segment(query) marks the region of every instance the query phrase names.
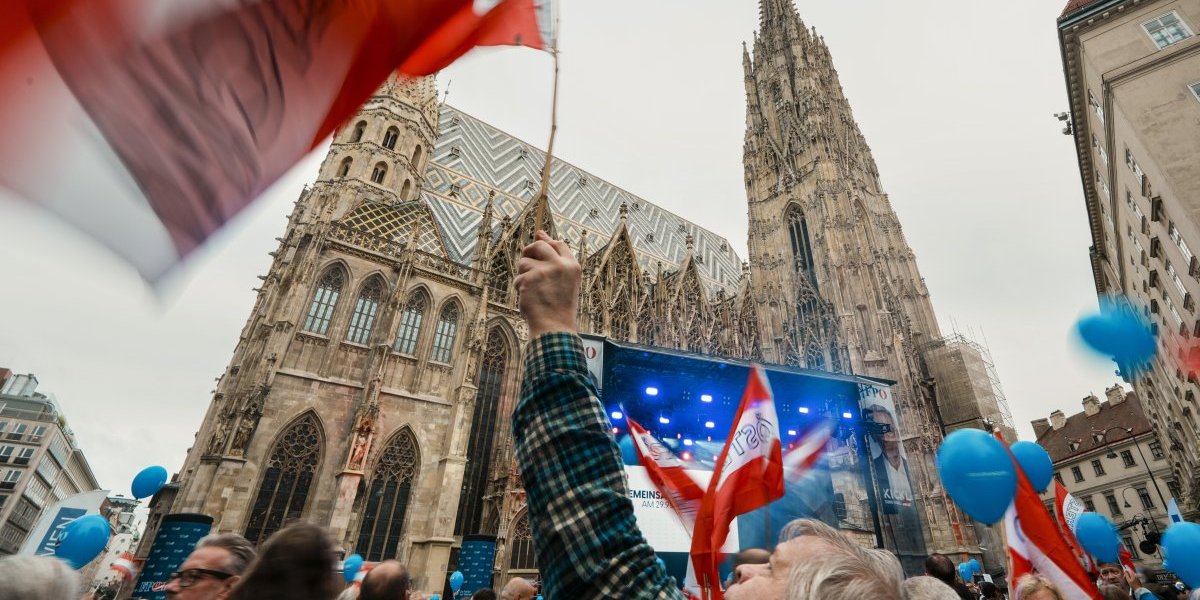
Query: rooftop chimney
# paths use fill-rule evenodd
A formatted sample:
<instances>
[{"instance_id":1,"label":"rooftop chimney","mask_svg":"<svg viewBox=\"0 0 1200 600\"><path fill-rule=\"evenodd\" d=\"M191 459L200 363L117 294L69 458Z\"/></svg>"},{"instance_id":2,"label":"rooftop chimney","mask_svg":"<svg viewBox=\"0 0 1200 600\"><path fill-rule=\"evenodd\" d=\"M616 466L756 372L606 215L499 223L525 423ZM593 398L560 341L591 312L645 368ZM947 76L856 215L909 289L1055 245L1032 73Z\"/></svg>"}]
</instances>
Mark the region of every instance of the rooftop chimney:
<instances>
[{"instance_id":1,"label":"rooftop chimney","mask_svg":"<svg viewBox=\"0 0 1200 600\"><path fill-rule=\"evenodd\" d=\"M1031 424L1034 430L1036 438L1040 438L1044 433L1052 429L1048 419L1042 418L1031 421Z\"/></svg>"},{"instance_id":2,"label":"rooftop chimney","mask_svg":"<svg viewBox=\"0 0 1200 600\"><path fill-rule=\"evenodd\" d=\"M1124 401L1126 397L1126 393L1122 385L1118 383L1106 389L1105 393L1110 405L1117 405Z\"/></svg>"},{"instance_id":3,"label":"rooftop chimney","mask_svg":"<svg viewBox=\"0 0 1200 600\"><path fill-rule=\"evenodd\" d=\"M1058 430L1064 427L1066 422L1066 418L1064 414L1061 410L1055 410L1050 415L1050 422L1053 429Z\"/></svg>"},{"instance_id":4,"label":"rooftop chimney","mask_svg":"<svg viewBox=\"0 0 1200 600\"><path fill-rule=\"evenodd\" d=\"M1085 414L1090 417L1100 413L1100 401L1094 394L1090 394L1082 400L1082 404Z\"/></svg>"}]
</instances>

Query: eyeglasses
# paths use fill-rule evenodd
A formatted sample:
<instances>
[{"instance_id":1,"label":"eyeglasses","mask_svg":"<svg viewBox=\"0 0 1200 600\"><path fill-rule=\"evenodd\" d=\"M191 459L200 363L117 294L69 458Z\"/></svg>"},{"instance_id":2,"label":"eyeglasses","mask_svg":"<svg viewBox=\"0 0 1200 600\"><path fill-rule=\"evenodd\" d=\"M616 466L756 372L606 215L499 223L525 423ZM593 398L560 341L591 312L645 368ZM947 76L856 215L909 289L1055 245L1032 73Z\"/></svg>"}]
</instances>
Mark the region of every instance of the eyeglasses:
<instances>
[{"instance_id":1,"label":"eyeglasses","mask_svg":"<svg viewBox=\"0 0 1200 600\"><path fill-rule=\"evenodd\" d=\"M178 580L178 585L182 588L186 588L194 585L199 578L206 577L211 577L222 581L234 576L233 574L214 570L197 568L171 573L167 578L167 583Z\"/></svg>"}]
</instances>

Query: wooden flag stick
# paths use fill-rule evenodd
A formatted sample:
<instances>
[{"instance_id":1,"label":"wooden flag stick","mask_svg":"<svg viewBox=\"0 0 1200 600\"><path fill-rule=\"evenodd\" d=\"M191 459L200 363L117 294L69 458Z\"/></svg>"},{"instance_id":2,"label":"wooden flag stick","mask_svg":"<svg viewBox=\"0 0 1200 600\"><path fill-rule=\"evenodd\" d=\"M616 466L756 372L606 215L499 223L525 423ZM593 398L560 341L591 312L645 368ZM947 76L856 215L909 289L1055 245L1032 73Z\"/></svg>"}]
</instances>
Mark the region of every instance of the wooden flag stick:
<instances>
[{"instance_id":1,"label":"wooden flag stick","mask_svg":"<svg viewBox=\"0 0 1200 600\"><path fill-rule=\"evenodd\" d=\"M550 133L543 167L541 184L538 197L548 196L553 156L553 149L557 128L558 91L559 87L559 52L558 48L559 26L559 19L556 11L555 17L554 38L551 53L554 66Z\"/></svg>"}]
</instances>

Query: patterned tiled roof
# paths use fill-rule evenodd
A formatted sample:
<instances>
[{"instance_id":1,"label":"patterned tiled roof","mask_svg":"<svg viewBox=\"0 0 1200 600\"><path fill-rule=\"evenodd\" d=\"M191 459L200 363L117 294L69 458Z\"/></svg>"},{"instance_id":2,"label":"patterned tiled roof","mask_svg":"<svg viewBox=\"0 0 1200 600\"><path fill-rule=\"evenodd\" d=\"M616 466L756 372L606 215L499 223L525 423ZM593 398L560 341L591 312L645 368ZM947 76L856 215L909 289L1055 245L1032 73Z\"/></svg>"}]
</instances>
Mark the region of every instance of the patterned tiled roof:
<instances>
[{"instance_id":1,"label":"patterned tiled roof","mask_svg":"<svg viewBox=\"0 0 1200 600\"><path fill-rule=\"evenodd\" d=\"M544 153L527 143L445 104L441 109L439 137L425 175L424 196L439 221L450 258L465 263L471 262L478 239L477 232L490 191L495 191L494 224L506 216L515 218L539 188ZM731 293L738 288L742 272L741 260L726 239L644 199L634 195L567 162L555 158L552 168L549 198L559 232L577 249L585 229L588 233L589 253L607 243L619 222L619 208L622 203L629 205L627 226L643 268L654 274L660 261L664 270L677 269L686 259L686 236L693 235L698 269L708 288L724 288Z\"/></svg>"},{"instance_id":2,"label":"patterned tiled roof","mask_svg":"<svg viewBox=\"0 0 1200 600\"><path fill-rule=\"evenodd\" d=\"M1081 9L1101 1L1099 0L1069 0L1061 16L1064 17Z\"/></svg>"}]
</instances>

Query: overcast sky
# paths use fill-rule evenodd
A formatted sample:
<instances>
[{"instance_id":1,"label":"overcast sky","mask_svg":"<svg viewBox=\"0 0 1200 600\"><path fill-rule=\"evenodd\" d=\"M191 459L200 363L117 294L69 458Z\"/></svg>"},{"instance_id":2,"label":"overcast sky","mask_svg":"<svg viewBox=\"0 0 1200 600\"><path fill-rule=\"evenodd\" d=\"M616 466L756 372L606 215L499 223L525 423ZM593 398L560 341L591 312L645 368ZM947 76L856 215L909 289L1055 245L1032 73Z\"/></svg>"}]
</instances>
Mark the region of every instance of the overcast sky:
<instances>
[{"instance_id":1,"label":"overcast sky","mask_svg":"<svg viewBox=\"0 0 1200 600\"><path fill-rule=\"evenodd\" d=\"M1051 114L1068 109L1054 22L1064 1L1018 0L985 3L942 0L798 0L799 13L826 38L844 87L929 288L943 331L973 332L989 344L1021 436L1031 437L1029 422L1057 408L1078 413L1082 397L1114 383L1113 367L1081 353L1071 335L1073 322L1096 304L1087 252L1090 241L1073 145ZM308 158L173 276L158 296L126 264L55 220L12 201L0 203L0 366L38 375L42 392L55 394L102 486L127 493L133 473L150 464L178 470L253 303L253 291L285 226L285 217L303 185L314 178L323 150ZM742 173L744 106L741 47L759 24L754 0L563 0L562 7L562 72L558 156L728 238L744 258L747 222ZM532 143L543 145L549 126L550 61L546 55L525 49L479 50L439 76L439 88L450 87L449 103Z\"/></svg>"}]
</instances>

